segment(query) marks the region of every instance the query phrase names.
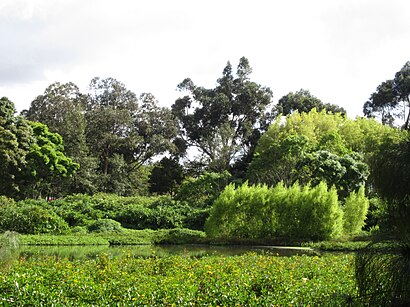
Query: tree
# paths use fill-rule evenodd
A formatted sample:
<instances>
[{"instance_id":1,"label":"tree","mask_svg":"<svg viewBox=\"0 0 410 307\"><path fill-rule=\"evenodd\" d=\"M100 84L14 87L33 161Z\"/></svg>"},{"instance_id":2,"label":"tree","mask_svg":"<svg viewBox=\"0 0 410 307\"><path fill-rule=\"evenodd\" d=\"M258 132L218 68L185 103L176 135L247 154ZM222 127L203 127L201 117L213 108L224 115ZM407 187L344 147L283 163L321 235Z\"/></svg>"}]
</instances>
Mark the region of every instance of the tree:
<instances>
[{"instance_id":1,"label":"tree","mask_svg":"<svg viewBox=\"0 0 410 307\"><path fill-rule=\"evenodd\" d=\"M0 193L12 197L18 198L33 197L35 198L41 196L44 191L49 192L54 192L57 190L53 185L54 179L70 176L80 167L64 154L64 148L62 142L62 137L56 133L50 132L47 126L43 124L29 121L21 117L14 117L15 110L13 102L3 97L0 101L0 162L1 184Z\"/></svg>"},{"instance_id":2,"label":"tree","mask_svg":"<svg viewBox=\"0 0 410 307\"><path fill-rule=\"evenodd\" d=\"M20 173L17 177L20 182L21 186L24 186L25 193L25 197L38 198L44 194L56 196L61 193L60 186L55 184L56 179L64 178L68 178L74 174L80 167L78 163L73 162L71 158L67 157L64 153L63 139L59 134L50 132L46 125L36 122L29 122L29 124L32 129L35 142L30 145L30 149L25 158L27 164L24 171Z\"/></svg>"},{"instance_id":3,"label":"tree","mask_svg":"<svg viewBox=\"0 0 410 307\"><path fill-rule=\"evenodd\" d=\"M318 111L325 110L328 112L346 114L345 109L336 105L328 103L324 103L319 99L314 96L307 90L302 89L294 93L291 92L281 98L275 108L277 115L281 114L285 116L291 114L296 111L301 112L309 112L314 108Z\"/></svg>"},{"instance_id":4,"label":"tree","mask_svg":"<svg viewBox=\"0 0 410 307\"><path fill-rule=\"evenodd\" d=\"M15 110L14 103L7 98L5 97L0 99L0 194L2 195L13 196L20 191L20 187L16 181L16 176L24 167L26 163L25 158L29 151L30 145L34 141L31 128L20 118L15 118Z\"/></svg>"},{"instance_id":5,"label":"tree","mask_svg":"<svg viewBox=\"0 0 410 307\"><path fill-rule=\"evenodd\" d=\"M121 149L127 162L135 169L140 167L155 156L168 152L172 154L178 154L180 149L175 143L178 130L176 119L168 108L159 107L156 99L151 93L144 93L140 95L140 105L135 114L132 125L131 137L136 141L132 147L125 147Z\"/></svg>"},{"instance_id":6,"label":"tree","mask_svg":"<svg viewBox=\"0 0 410 307\"><path fill-rule=\"evenodd\" d=\"M87 96L81 93L76 85L71 82L63 84L56 82L47 87L43 95L37 96L32 102L28 110L23 111L23 115L28 119L46 124L51 132L56 132L63 137L65 152L75 162L81 165L81 169L72 176L69 183L65 182L67 193L92 193L95 188L93 182L95 179L96 158L90 156L89 150L86 141L86 128L85 111L87 100Z\"/></svg>"},{"instance_id":7,"label":"tree","mask_svg":"<svg viewBox=\"0 0 410 307\"><path fill-rule=\"evenodd\" d=\"M187 95L176 100L172 107L173 112L180 122L181 136L188 146L196 148L200 155L199 160L203 162L209 170L221 172L228 169L233 163L251 155L261 134L266 128L270 118L267 108L271 104L272 94L270 89L249 80L252 70L247 59L242 56L234 76L231 65L229 61L223 71L222 77L217 80L216 88L209 89L195 85L191 79L186 79L177 87L182 91L186 91Z\"/></svg>"},{"instance_id":8,"label":"tree","mask_svg":"<svg viewBox=\"0 0 410 307\"><path fill-rule=\"evenodd\" d=\"M86 128L86 137L91 153L99 159L99 172L104 175L107 175L109 171L109 162L114 154L122 154L117 150L120 148L136 142L131 141L132 121L138 106L136 95L130 91L120 82L112 78L103 79L97 78L93 78L90 84L90 91L86 114L87 127Z\"/></svg>"},{"instance_id":9,"label":"tree","mask_svg":"<svg viewBox=\"0 0 410 307\"><path fill-rule=\"evenodd\" d=\"M165 157L153 167L149 181L150 183L150 193L166 194L168 193L172 195L176 192L177 188L181 183L183 181L184 177L183 167L179 164L177 160Z\"/></svg>"},{"instance_id":10,"label":"tree","mask_svg":"<svg viewBox=\"0 0 410 307\"><path fill-rule=\"evenodd\" d=\"M140 104L136 95L125 87L122 83L112 78L105 79L95 78L91 81L89 99L86 114L87 127L86 131L87 143L91 152L99 161L98 171L100 175L99 182L101 191L115 192L123 195L134 189L132 176L135 172L155 156L169 151L173 152L177 150L173 140L176 136L177 128L174 117L169 109L159 107L153 94L145 93L140 96ZM116 186L116 190L111 190Z\"/></svg>"},{"instance_id":11,"label":"tree","mask_svg":"<svg viewBox=\"0 0 410 307\"><path fill-rule=\"evenodd\" d=\"M363 109L365 116L370 117L374 117L379 116L384 124L393 124L395 119L402 116L404 123L403 128L407 130L410 129L410 113L408 109L410 106L410 60L396 73L394 78L381 83L370 97L368 101L364 104Z\"/></svg>"},{"instance_id":12,"label":"tree","mask_svg":"<svg viewBox=\"0 0 410 307\"><path fill-rule=\"evenodd\" d=\"M308 113L294 113L287 116L285 121L278 119L259 140L255 155L249 167L248 178L253 183L264 183L272 186L282 181L289 187L297 181L304 186L309 183L316 185L323 181L330 185L335 185L341 197L346 197L350 192L358 190L366 181L369 175L369 168L362 155L360 144L364 142L358 140L364 137L363 132L359 137L360 125L338 113L333 115L323 110L319 113L314 109Z\"/></svg>"}]
</instances>

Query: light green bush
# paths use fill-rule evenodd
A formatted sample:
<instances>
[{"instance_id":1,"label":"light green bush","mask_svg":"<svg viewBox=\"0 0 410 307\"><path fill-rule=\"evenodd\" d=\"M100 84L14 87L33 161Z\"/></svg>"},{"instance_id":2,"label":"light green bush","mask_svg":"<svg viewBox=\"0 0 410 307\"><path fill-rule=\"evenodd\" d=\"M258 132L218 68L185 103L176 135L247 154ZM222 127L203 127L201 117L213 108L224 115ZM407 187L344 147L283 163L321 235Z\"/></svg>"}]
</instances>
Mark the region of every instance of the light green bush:
<instances>
[{"instance_id":1,"label":"light green bush","mask_svg":"<svg viewBox=\"0 0 410 307\"><path fill-rule=\"evenodd\" d=\"M340 236L343 230L343 212L338 203L337 191L333 188L328 189L327 184L323 182L314 187L308 186L302 187L297 183L288 188L281 183L271 189L264 185L250 186L246 183L236 189L233 185L228 185L215 202L211 210L210 216L205 225L205 231L210 238L220 239L228 238L263 239L279 237L294 239L311 240L316 240L334 238Z\"/></svg>"},{"instance_id":2,"label":"light green bush","mask_svg":"<svg viewBox=\"0 0 410 307\"><path fill-rule=\"evenodd\" d=\"M343 225L345 234L351 234L351 235L359 233L364 225L369 206L369 201L365 195L364 188L365 187L361 187L357 192L353 192L346 198L344 206L344 223Z\"/></svg>"}]
</instances>

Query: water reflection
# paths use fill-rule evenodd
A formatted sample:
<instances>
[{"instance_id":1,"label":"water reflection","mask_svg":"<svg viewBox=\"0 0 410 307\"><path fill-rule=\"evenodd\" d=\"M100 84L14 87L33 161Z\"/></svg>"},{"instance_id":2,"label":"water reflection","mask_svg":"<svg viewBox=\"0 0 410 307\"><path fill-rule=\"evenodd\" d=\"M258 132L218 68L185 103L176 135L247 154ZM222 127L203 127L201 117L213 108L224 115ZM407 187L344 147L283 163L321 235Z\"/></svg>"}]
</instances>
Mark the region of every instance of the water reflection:
<instances>
[{"instance_id":1,"label":"water reflection","mask_svg":"<svg viewBox=\"0 0 410 307\"><path fill-rule=\"evenodd\" d=\"M177 255L189 257L201 257L213 255L220 256L233 256L240 255L251 252L270 254L280 256L289 256L306 254L311 255L317 254L316 252L308 248L283 247L267 246L221 246L199 245L163 245L159 246L153 245L138 245L136 246L22 246L19 250L21 257L29 257L39 255L48 255L62 258L79 259L91 259L102 253L108 254L112 257L120 257L126 255L136 257L153 257L151 256L165 257L173 255Z\"/></svg>"}]
</instances>

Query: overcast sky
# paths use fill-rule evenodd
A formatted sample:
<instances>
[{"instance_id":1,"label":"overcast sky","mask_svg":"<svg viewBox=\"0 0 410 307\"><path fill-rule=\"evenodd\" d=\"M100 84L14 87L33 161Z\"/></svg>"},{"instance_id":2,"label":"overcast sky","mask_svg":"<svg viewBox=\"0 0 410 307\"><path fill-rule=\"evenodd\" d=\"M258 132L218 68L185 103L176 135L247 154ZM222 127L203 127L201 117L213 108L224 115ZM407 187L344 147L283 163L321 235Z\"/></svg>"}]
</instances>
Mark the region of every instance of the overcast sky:
<instances>
[{"instance_id":1,"label":"overcast sky","mask_svg":"<svg viewBox=\"0 0 410 307\"><path fill-rule=\"evenodd\" d=\"M198 1L190 0L153 0L149 1L115 0L0 0L0 94L15 102L18 111L29 107L31 101L53 82L75 82L84 93L92 77L114 77L138 95L144 92L152 92L163 106L170 106L180 94L175 87L188 76L198 85L213 88L228 60L236 67L241 56L247 57L253 69L252 80L272 89L275 101L291 91L306 89L324 102L337 104L345 108L350 116L362 115L362 105L381 82L391 78L410 58L410 1L406 0L265 0L217 0Z\"/></svg>"}]
</instances>

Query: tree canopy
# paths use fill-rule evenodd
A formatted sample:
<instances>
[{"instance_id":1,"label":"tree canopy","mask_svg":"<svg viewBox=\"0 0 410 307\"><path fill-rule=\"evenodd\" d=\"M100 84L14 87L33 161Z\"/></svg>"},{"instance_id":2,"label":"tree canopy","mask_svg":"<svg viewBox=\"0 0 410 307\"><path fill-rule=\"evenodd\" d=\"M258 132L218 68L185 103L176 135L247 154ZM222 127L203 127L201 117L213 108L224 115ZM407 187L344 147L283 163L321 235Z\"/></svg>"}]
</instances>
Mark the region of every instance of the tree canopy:
<instances>
[{"instance_id":1,"label":"tree canopy","mask_svg":"<svg viewBox=\"0 0 410 307\"><path fill-rule=\"evenodd\" d=\"M409 130L410 128L410 114L409 110L410 104L410 60L396 73L394 79L390 79L381 83L377 88L375 92L371 94L370 99L363 105L363 113L368 117L374 117L378 116L384 124L388 124L392 125L397 119L402 119L404 129Z\"/></svg>"},{"instance_id":2,"label":"tree canopy","mask_svg":"<svg viewBox=\"0 0 410 307\"><path fill-rule=\"evenodd\" d=\"M330 185L335 185L340 195L345 197L353 191L357 191L360 186L364 185L369 175L369 167L365 155L369 149L363 146L364 131L360 128L361 120L356 121L343 117L340 113L334 114L328 113L324 110L318 112L314 109L308 113L294 113L287 116L285 120L278 119L261 138L258 144L254 158L249 167L248 177L252 182L263 183L274 185L281 181L290 186L297 181L302 184L317 184L322 181L326 181Z\"/></svg>"},{"instance_id":3,"label":"tree canopy","mask_svg":"<svg viewBox=\"0 0 410 307\"><path fill-rule=\"evenodd\" d=\"M65 155L62 142L62 138L59 134L50 132L47 126L41 123L29 121L19 116L14 115L15 111L14 104L4 96L0 101L0 156L1 190L1 194L18 198L32 197L36 197L44 193L50 192L48 187L53 184L53 178L69 177L79 168L79 164L73 162L70 158Z\"/></svg>"},{"instance_id":4,"label":"tree canopy","mask_svg":"<svg viewBox=\"0 0 410 307\"><path fill-rule=\"evenodd\" d=\"M252 154L254 147L262 132L266 129L270 116L268 109L271 103L272 93L270 89L254 82L249 79L252 70L247 59L242 57L239 62L235 75L232 70L232 65L228 62L222 73L222 77L217 80L216 88L209 89L195 85L191 79L186 79L177 87L188 94L176 100L172 107L173 112L180 122L180 135L187 145L195 147L200 152L200 159L211 171L225 171L235 162Z\"/></svg>"}]
</instances>

